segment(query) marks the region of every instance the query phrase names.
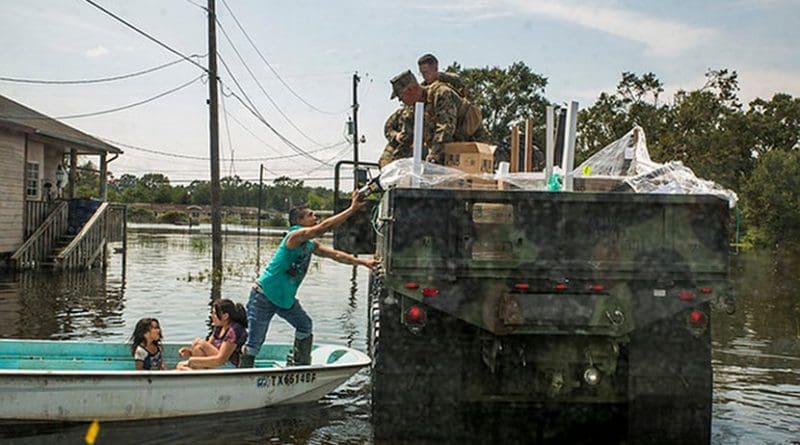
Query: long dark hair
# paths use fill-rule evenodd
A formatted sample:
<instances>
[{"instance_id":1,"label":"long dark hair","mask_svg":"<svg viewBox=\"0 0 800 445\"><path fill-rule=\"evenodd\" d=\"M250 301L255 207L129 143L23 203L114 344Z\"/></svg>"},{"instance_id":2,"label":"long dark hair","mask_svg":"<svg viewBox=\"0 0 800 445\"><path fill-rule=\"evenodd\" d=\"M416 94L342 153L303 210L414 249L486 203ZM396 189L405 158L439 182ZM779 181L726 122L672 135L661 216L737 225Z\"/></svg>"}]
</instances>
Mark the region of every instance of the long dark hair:
<instances>
[{"instance_id":1,"label":"long dark hair","mask_svg":"<svg viewBox=\"0 0 800 445\"><path fill-rule=\"evenodd\" d=\"M229 299L224 298L215 302L212 307L215 312L217 317L221 317L222 314L228 314L230 318L231 322L239 323L242 327L247 328L248 324L246 311L244 307L241 303L235 303Z\"/></svg>"},{"instance_id":2,"label":"long dark hair","mask_svg":"<svg viewBox=\"0 0 800 445\"><path fill-rule=\"evenodd\" d=\"M136 347L145 341L144 335L151 329L151 325L154 321L158 324L160 330L160 322L155 318L142 318L137 323L133 333L130 338L131 346L131 353L135 355ZM154 343L160 346L160 340L163 339L163 331L161 331L160 339L155 341Z\"/></svg>"}]
</instances>

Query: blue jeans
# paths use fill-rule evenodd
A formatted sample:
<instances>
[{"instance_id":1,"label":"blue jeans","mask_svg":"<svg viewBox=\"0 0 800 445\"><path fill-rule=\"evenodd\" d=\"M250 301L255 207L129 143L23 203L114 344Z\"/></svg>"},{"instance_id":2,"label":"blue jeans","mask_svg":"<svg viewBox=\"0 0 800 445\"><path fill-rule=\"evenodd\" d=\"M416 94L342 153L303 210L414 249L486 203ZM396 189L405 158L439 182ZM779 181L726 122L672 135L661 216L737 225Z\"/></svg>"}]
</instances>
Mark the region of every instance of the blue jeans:
<instances>
[{"instance_id":1,"label":"blue jeans","mask_svg":"<svg viewBox=\"0 0 800 445\"><path fill-rule=\"evenodd\" d=\"M295 328L295 338L301 340L310 337L312 333L312 321L297 299L290 309L282 309L274 304L262 294L253 289L250 294L247 306L248 330L248 337L245 347L246 354L257 355L265 339L272 318L276 314L285 320Z\"/></svg>"}]
</instances>

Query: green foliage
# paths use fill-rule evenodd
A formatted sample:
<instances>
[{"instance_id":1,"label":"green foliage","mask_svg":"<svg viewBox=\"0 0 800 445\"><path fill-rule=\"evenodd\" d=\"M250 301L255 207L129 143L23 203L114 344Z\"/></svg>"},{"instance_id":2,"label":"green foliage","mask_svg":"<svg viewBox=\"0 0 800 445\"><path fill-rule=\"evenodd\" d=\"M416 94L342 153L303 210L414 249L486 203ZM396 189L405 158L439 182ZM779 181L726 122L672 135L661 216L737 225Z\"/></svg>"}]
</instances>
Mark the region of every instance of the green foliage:
<instances>
[{"instance_id":1,"label":"green foliage","mask_svg":"<svg viewBox=\"0 0 800 445\"><path fill-rule=\"evenodd\" d=\"M132 205L133 206L128 206L127 213L128 221L136 223L152 223L156 222L155 213L148 207Z\"/></svg>"},{"instance_id":2,"label":"green foliage","mask_svg":"<svg viewBox=\"0 0 800 445\"><path fill-rule=\"evenodd\" d=\"M288 223L287 219L278 215L277 215L266 218L265 221L266 226L271 227L287 227Z\"/></svg>"},{"instance_id":3,"label":"green foliage","mask_svg":"<svg viewBox=\"0 0 800 445\"><path fill-rule=\"evenodd\" d=\"M463 68L456 62L446 69L457 74L462 78L471 101L481 109L484 125L489 133L491 143L501 146L509 146L511 133L510 126L514 123L532 117L537 125L536 140L544 140L544 119L545 107L550 104L543 96L548 79L535 72L522 61L514 63L507 68L494 67L474 68Z\"/></svg>"},{"instance_id":4,"label":"green foliage","mask_svg":"<svg viewBox=\"0 0 800 445\"><path fill-rule=\"evenodd\" d=\"M772 150L759 158L757 166L748 180L743 192L747 205L744 211L745 220L749 225L751 237L758 245L781 247L791 246L796 249L800 244L800 150Z\"/></svg>"},{"instance_id":5,"label":"green foliage","mask_svg":"<svg viewBox=\"0 0 800 445\"><path fill-rule=\"evenodd\" d=\"M162 223L167 223L171 224L184 223L188 222L188 215L184 212L174 210L165 212L157 217L157 222Z\"/></svg>"}]
</instances>

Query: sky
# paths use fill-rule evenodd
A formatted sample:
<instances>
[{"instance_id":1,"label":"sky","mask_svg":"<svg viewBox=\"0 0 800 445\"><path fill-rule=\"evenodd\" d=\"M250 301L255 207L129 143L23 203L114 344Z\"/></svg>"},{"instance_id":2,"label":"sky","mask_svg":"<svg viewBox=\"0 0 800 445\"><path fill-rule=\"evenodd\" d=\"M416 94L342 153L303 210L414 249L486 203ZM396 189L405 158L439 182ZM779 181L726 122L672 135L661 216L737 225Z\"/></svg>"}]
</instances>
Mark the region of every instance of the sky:
<instances>
[{"instance_id":1,"label":"sky","mask_svg":"<svg viewBox=\"0 0 800 445\"><path fill-rule=\"evenodd\" d=\"M741 102L781 92L800 97L800 1L792 0L471 0L401 1L217 0L219 55L231 72L219 63L221 173L257 182L262 162L267 180L283 175L304 179L307 185L332 187L333 166L340 159L353 159L353 149L345 132L353 97L353 74L358 72L358 128L365 141L359 145L359 160L375 162L384 148L383 123L399 102L390 100L390 78L408 68L416 73L416 61L423 53L435 53L442 68L456 61L463 67L508 66L520 60L549 80L544 97L557 104L577 100L582 108L590 106L601 92L614 92L623 72L654 73L664 84L666 99L678 90L702 87L706 70L727 68L739 74ZM84 84L34 84L0 80L0 94L120 147L125 152L108 166L113 175L163 173L177 185L209 178L208 80L201 68L184 60L150 73L111 82ZM0 0L0 78L51 80L84 80L126 75L181 60L180 56L120 23L85 0ZM91 0L203 67L208 65L207 19L204 0ZM94 116L73 117L146 102L140 105Z\"/></svg>"}]
</instances>

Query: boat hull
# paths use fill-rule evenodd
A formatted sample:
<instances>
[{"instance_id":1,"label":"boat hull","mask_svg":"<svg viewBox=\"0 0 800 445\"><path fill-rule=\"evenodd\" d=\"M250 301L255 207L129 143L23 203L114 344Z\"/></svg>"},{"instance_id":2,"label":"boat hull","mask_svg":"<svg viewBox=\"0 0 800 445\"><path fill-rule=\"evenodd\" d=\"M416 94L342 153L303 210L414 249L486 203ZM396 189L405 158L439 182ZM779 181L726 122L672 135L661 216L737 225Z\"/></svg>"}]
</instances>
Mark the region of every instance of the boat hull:
<instances>
[{"instance_id":1,"label":"boat hull","mask_svg":"<svg viewBox=\"0 0 800 445\"><path fill-rule=\"evenodd\" d=\"M162 418L222 413L262 408L268 406L316 401L343 383L362 367L369 363L369 358L357 351L339 347L340 358L349 355L342 363L327 363L331 356L326 347L316 347L313 356L317 357L310 366L188 371L151 371L21 370L0 369L0 420L81 421L91 420L112 421Z\"/></svg>"}]
</instances>

